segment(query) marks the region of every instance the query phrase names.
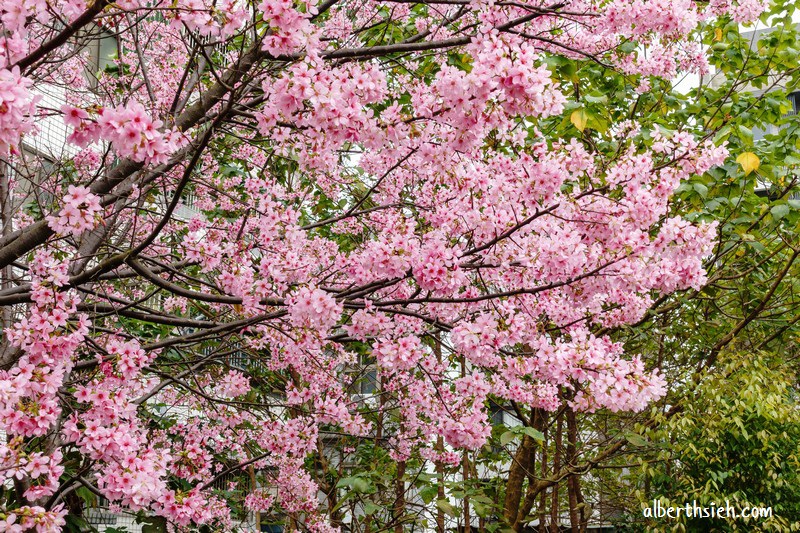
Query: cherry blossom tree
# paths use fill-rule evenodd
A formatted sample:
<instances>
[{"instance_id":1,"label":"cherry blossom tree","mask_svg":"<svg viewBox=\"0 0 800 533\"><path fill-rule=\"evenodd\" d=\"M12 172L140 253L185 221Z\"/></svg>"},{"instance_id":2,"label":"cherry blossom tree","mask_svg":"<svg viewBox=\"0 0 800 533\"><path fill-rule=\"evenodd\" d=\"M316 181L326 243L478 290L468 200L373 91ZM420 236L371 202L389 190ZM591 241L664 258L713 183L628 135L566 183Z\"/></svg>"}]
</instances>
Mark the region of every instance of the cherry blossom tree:
<instances>
[{"instance_id":1,"label":"cherry blossom tree","mask_svg":"<svg viewBox=\"0 0 800 533\"><path fill-rule=\"evenodd\" d=\"M389 458L398 485L383 526L400 531L410 522L404 474L424 462L458 466L468 452L482 449L490 434L488 399L542 411L637 411L666 393L662 375L599 330L637 323L660 295L703 286L717 226L674 215L669 200L682 181L727 162L724 144L641 120L634 102L662 80L709 69L695 30L716 19L751 22L766 8L761 1L638 0L539 2L437 0L337 1L209 1L1 0L0 155L3 159L0 305L4 310L0 373L0 477L0 531L60 531L79 523L75 493L87 491L121 507L158 516L174 530L234 530L242 510L283 514L297 530L334 531L343 521L340 488L366 493L357 476L331 482L331 470L344 468L331 457L369 452ZM586 105L571 63L583 61L625 80L615 93L588 95L615 112L603 116ZM354 401L355 369L376 368L374 403ZM101 40L115 42L116 56L106 65L96 59ZM504 518L519 529L519 495L511 495ZM257 487L221 486L230 475L257 479ZM53 142L54 123L67 132ZM362 507L366 519L380 511Z\"/></svg>"}]
</instances>

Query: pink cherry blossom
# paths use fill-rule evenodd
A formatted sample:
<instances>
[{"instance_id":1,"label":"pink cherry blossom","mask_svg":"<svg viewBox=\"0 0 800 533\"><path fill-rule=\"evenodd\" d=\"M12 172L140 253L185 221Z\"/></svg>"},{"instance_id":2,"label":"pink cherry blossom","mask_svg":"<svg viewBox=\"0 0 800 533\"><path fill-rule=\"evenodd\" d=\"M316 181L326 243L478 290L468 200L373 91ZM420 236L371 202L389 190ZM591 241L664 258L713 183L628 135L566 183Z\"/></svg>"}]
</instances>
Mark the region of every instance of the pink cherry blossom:
<instances>
[{"instance_id":1,"label":"pink cherry blossom","mask_svg":"<svg viewBox=\"0 0 800 533\"><path fill-rule=\"evenodd\" d=\"M413 466L429 460L454 467L485 446L493 431L486 408L491 402L518 403L524 410L639 411L666 394L666 379L640 356L601 332L638 323L662 296L708 284L704 262L714 250L718 226L678 215L672 196L682 183L729 161L728 148L686 130L671 132L641 120L641 108L628 101L683 73L706 74L710 64L699 35L713 22L752 23L767 9L763 0L692 2L688 0L578 1L547 8L489 1L434 5L266 0L250 5L234 0L123 0L101 5L85 1L0 0L0 154L9 168L5 189L12 209L0 254L12 278L1 291L9 311L0 377L0 483L25 488L0 504L0 531L61 531L79 466L83 482L117 508L164 517L171 531L234 531L239 509L291 515L301 530L335 532L319 495L328 493L327 445L352 458L367 449ZM565 58L616 70L628 88L612 95L632 116L599 132L570 123L569 114L585 104L582 79L562 83L552 64Z\"/></svg>"}]
</instances>

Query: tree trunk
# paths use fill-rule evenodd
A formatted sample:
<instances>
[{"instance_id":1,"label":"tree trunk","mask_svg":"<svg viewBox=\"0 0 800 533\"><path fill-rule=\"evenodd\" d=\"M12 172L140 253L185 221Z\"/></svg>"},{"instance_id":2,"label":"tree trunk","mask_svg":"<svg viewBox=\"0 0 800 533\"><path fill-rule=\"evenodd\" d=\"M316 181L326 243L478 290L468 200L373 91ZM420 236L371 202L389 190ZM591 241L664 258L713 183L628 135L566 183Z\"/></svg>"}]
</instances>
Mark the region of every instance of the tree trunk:
<instances>
[{"instance_id":1,"label":"tree trunk","mask_svg":"<svg viewBox=\"0 0 800 533\"><path fill-rule=\"evenodd\" d=\"M471 533L471 523L469 501L469 496L465 494L463 501L464 527L464 533ZM464 452L463 461L463 477L464 483L469 477L469 460L468 456L466 452Z\"/></svg>"},{"instance_id":2,"label":"tree trunk","mask_svg":"<svg viewBox=\"0 0 800 533\"><path fill-rule=\"evenodd\" d=\"M556 422L556 434L554 442L553 475L558 475L561 468L561 451L563 427L563 416L559 415ZM551 501L551 533L559 533L559 485L556 483L553 487Z\"/></svg>"},{"instance_id":3,"label":"tree trunk","mask_svg":"<svg viewBox=\"0 0 800 533\"><path fill-rule=\"evenodd\" d=\"M469 497L466 493L463 500L464 533L470 533L471 527L470 520ZM469 478L469 461L467 452L464 451L462 466L462 481L466 491L466 483ZM463 355L460 359L460 363L461 377L463 378L466 374L466 361ZM437 345L440 346L438 337L437 335ZM441 348L439 348L440 352L441 353ZM441 359L441 355L438 357Z\"/></svg>"},{"instance_id":4,"label":"tree trunk","mask_svg":"<svg viewBox=\"0 0 800 533\"><path fill-rule=\"evenodd\" d=\"M444 485L445 485L444 472L444 465L440 458L436 463L436 468L438 484L437 491L437 498L443 501L446 497ZM436 522L437 528L437 533L445 533L445 517L444 510L439 506L437 506ZM438 363L442 364L442 348L438 332L434 334L434 341L433 350ZM444 452L444 442L443 438L440 434L437 438L436 449L440 454Z\"/></svg>"},{"instance_id":5,"label":"tree trunk","mask_svg":"<svg viewBox=\"0 0 800 533\"><path fill-rule=\"evenodd\" d=\"M579 477L575 474L570 474L568 478L569 511L570 527L572 533L579 533L580 527L580 523L578 511L578 505ZM571 469L575 466L576 458L577 428L575 413L572 409L568 409L566 413L567 422L568 438L566 454L567 466Z\"/></svg>"},{"instance_id":6,"label":"tree trunk","mask_svg":"<svg viewBox=\"0 0 800 533\"><path fill-rule=\"evenodd\" d=\"M444 465L441 460L437 460L436 464L437 480L438 484L437 497L440 501L445 499L444 478ZM445 533L445 517L443 509L437 505L436 522L436 527L437 533ZM442 436L438 436L437 439L436 449L441 453L444 449L444 445Z\"/></svg>"},{"instance_id":7,"label":"tree trunk","mask_svg":"<svg viewBox=\"0 0 800 533\"><path fill-rule=\"evenodd\" d=\"M403 533L403 519L405 511L405 483L404 478L406 466L405 460L397 463L397 474L395 488L395 499L393 512L393 516L395 524L394 529L394 533Z\"/></svg>"},{"instance_id":8,"label":"tree trunk","mask_svg":"<svg viewBox=\"0 0 800 533\"><path fill-rule=\"evenodd\" d=\"M544 421L543 428L544 440L542 444L542 457L540 470L542 479L546 478L548 474L548 427L546 421ZM539 533L546 533L546 513L547 493L546 488L541 491L539 505Z\"/></svg>"},{"instance_id":9,"label":"tree trunk","mask_svg":"<svg viewBox=\"0 0 800 533\"><path fill-rule=\"evenodd\" d=\"M9 166L0 162L0 219L2 223L2 236L6 236L13 231L12 224L12 220L13 208L12 204L13 198L13 192L9 186L9 175L8 177ZM0 286L3 290L9 289L12 284L12 266L9 265L2 268L0 272L2 278ZM6 331L12 326L12 306L3 306L1 311L2 313L2 330Z\"/></svg>"},{"instance_id":10,"label":"tree trunk","mask_svg":"<svg viewBox=\"0 0 800 533\"><path fill-rule=\"evenodd\" d=\"M519 523L527 521L536 502L537 497L542 490L535 475L536 465L537 448L535 445L530 452L530 463L528 471L528 485L525 497L520 510L517 520L518 525L514 527L522 527ZM547 414L541 409L532 409L532 427L538 431L544 432ZM543 454L543 461L545 460Z\"/></svg>"},{"instance_id":11,"label":"tree trunk","mask_svg":"<svg viewBox=\"0 0 800 533\"><path fill-rule=\"evenodd\" d=\"M522 442L514 455L514 458L509 469L508 479L506 485L506 493L504 503L504 520L512 527L517 523L523 491L522 489L530 467L530 455L531 450L535 445L535 441L527 435L523 435Z\"/></svg>"}]
</instances>

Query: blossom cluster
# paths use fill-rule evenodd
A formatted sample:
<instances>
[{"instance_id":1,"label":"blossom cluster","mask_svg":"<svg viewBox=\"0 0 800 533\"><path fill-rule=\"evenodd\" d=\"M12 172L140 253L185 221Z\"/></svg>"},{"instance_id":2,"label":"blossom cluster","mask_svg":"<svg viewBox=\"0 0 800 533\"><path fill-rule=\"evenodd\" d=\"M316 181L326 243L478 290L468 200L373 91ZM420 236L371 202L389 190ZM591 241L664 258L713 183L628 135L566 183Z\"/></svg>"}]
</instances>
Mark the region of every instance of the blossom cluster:
<instances>
[{"instance_id":1,"label":"blossom cluster","mask_svg":"<svg viewBox=\"0 0 800 533\"><path fill-rule=\"evenodd\" d=\"M52 495L58 489L58 481L65 468L61 465L62 455L61 450L57 450L51 455L47 455L41 452L27 452L24 448L22 436L16 436L0 449L0 466L5 472L6 478L29 479L32 485L24 492L24 497L31 501Z\"/></svg>"},{"instance_id":2,"label":"blossom cluster","mask_svg":"<svg viewBox=\"0 0 800 533\"><path fill-rule=\"evenodd\" d=\"M32 80L21 75L18 67L14 67L10 70L6 68L0 69L0 156L4 157L16 150L22 136L34 130L34 117L38 96L31 91Z\"/></svg>"},{"instance_id":3,"label":"blossom cluster","mask_svg":"<svg viewBox=\"0 0 800 533\"><path fill-rule=\"evenodd\" d=\"M193 426L178 426L172 431L186 434L186 439L168 445L162 437L154 438L137 414L137 399L154 384L142 377L141 371L154 354L148 354L134 341L124 341L112 336L106 343L107 356L99 356L100 375L87 384L79 387L74 395L83 408L67 417L62 432L65 440L75 444L82 453L96 462L95 478L98 488L106 498L132 510L150 509L180 525L229 522L229 509L207 492L195 488L184 493L169 488L166 477L171 470L189 480L198 480L210 474L210 453L204 447L205 436L195 432Z\"/></svg>"},{"instance_id":4,"label":"blossom cluster","mask_svg":"<svg viewBox=\"0 0 800 533\"><path fill-rule=\"evenodd\" d=\"M457 465L463 450L479 450L492 433L486 405L495 399L547 410L639 410L666 393L663 376L597 330L632 324L643 318L658 296L707 283L703 260L711 252L717 227L671 216L670 197L681 182L727 161L727 149L683 132L647 131L631 120L611 127L615 155L581 136L554 139L549 132L569 125L567 100L574 92L556 82L549 59L597 57L629 75L639 93L649 90L651 78L707 69L706 53L687 36L712 15L750 23L765 9L766 1L619 0L574 3L570 17L549 16L512 3L479 1L435 10L377 3L326 5L322 17L314 0L263 0L252 12L238 0L120 0L105 7L97 23L125 23L116 74L101 73L97 91L86 91L84 53L66 47L20 62L92 6L85 1L0 0L0 156L17 160L20 142L54 109L38 110L32 79L64 87L68 104L61 108L70 146L82 151L36 187L68 191L59 205L14 215L13 228L26 237L40 210L56 236L40 243L31 258L18 257L23 282L2 292L28 308L6 331L13 362L0 369L0 428L9 438L0 445L0 482L23 481L25 501L0 512L0 531L59 531L67 510L37 506L63 488L64 452L41 444L50 433L93 468L85 477L115 506L157 513L180 531L204 526L232 532L231 506L207 488L244 463L267 473L268 486L243 498L248 509L300 514L311 532L329 533L310 461L329 431L359 440L381 431L392 459L421 458ZM173 190L183 175L197 194L195 216L163 218L152 197ZM391 411L378 428L371 427L351 373L368 361L380 394L377 408ZM377 22L403 35L402 64L370 59L385 50L369 29ZM205 132L213 137L188 174L180 150L196 148ZM247 352L257 376L223 356L225 343ZM279 399L256 387L279 382ZM140 276L131 248L153 274ZM92 327L82 310L94 309Z\"/></svg>"},{"instance_id":5,"label":"blossom cluster","mask_svg":"<svg viewBox=\"0 0 800 533\"><path fill-rule=\"evenodd\" d=\"M458 268L457 259L457 250L447 244L444 239L432 234L414 257L413 272L419 286L424 290L437 291L452 291L465 283L465 278Z\"/></svg>"},{"instance_id":6,"label":"blossom cluster","mask_svg":"<svg viewBox=\"0 0 800 533\"><path fill-rule=\"evenodd\" d=\"M66 374L72 366L75 351L85 337L88 330L85 315L80 315L77 325L68 325L68 319L76 312L77 298L73 292L59 289L67 282L66 270L67 264L44 252L39 252L36 257L32 296L34 304L28 316L19 320L7 334L11 343L23 351L23 355L11 370L0 371L0 426L7 434L27 437L44 435L56 420L60 412L57 392Z\"/></svg>"},{"instance_id":7,"label":"blossom cluster","mask_svg":"<svg viewBox=\"0 0 800 533\"><path fill-rule=\"evenodd\" d=\"M63 206L57 215L48 216L48 226L57 233L63 235L79 235L85 231L93 229L97 223L98 215L102 209L99 197L90 192L87 187L70 185L68 189L68 193L63 199Z\"/></svg>"},{"instance_id":8,"label":"blossom cluster","mask_svg":"<svg viewBox=\"0 0 800 533\"><path fill-rule=\"evenodd\" d=\"M235 398L246 394L250 389L250 385L248 377L241 372L234 370L230 370L226 375L222 376L215 388L217 394L224 398Z\"/></svg>"},{"instance_id":9,"label":"blossom cluster","mask_svg":"<svg viewBox=\"0 0 800 533\"><path fill-rule=\"evenodd\" d=\"M245 506L249 509L262 512L270 510L275 500L274 495L268 493L262 489L258 489L251 492L245 499Z\"/></svg>"},{"instance_id":10,"label":"blossom cluster","mask_svg":"<svg viewBox=\"0 0 800 533\"><path fill-rule=\"evenodd\" d=\"M306 2L306 12L300 12L295 6L293 0L264 0L257 7L272 30L269 35L265 37L262 47L275 57L285 54L290 54L298 51L303 47L309 44L316 30L309 20L310 15L316 13L315 3Z\"/></svg>"},{"instance_id":11,"label":"blossom cluster","mask_svg":"<svg viewBox=\"0 0 800 533\"><path fill-rule=\"evenodd\" d=\"M7 533L22 533L30 531L35 531L38 533L55 533L61 531L66 524L65 517L67 512L62 503L49 511L40 506L21 506L16 508L12 511L0 511L0 531Z\"/></svg>"},{"instance_id":12,"label":"blossom cluster","mask_svg":"<svg viewBox=\"0 0 800 533\"><path fill-rule=\"evenodd\" d=\"M310 327L320 331L327 331L335 325L342 313L342 304L337 302L331 295L318 288L301 287L288 302L289 314L294 325L299 326Z\"/></svg>"},{"instance_id":13,"label":"blossom cluster","mask_svg":"<svg viewBox=\"0 0 800 533\"><path fill-rule=\"evenodd\" d=\"M213 3L213 6L202 0L181 0L173 4L174 9L166 13L171 27L179 29L184 25L190 30L196 31L203 36L212 36L226 38L233 36L246 23L248 12L241 3L234 0L225 0Z\"/></svg>"},{"instance_id":14,"label":"blossom cluster","mask_svg":"<svg viewBox=\"0 0 800 533\"><path fill-rule=\"evenodd\" d=\"M68 320L76 313L77 297L73 292L62 290L67 281L67 262L58 260L47 252L39 251L32 269L32 304L28 316L19 320L7 334L10 342L22 351L22 355L12 369L0 371L0 427L7 436L7 442L0 444L0 460L4 467L0 472L0 479L27 479L30 484L24 496L31 502L52 495L59 487L59 479L63 471L61 450L56 449L47 454L24 449L24 439L44 435L51 430L61 413L58 392L73 363L75 354L88 332L86 317L80 314L76 323L68 324ZM63 523L64 508L47 510L36 506L23 506L5 515L5 525L9 531L25 531L32 527L41 532L54 532Z\"/></svg>"},{"instance_id":15,"label":"blossom cluster","mask_svg":"<svg viewBox=\"0 0 800 533\"><path fill-rule=\"evenodd\" d=\"M164 124L159 120L153 120L142 105L136 101L127 105L110 108L102 108L96 112L96 117L92 118L87 110L69 105L62 106L65 124L74 128L69 137L70 142L80 147L99 142L110 142L119 156L132 159L133 161L160 164L166 162L170 154L180 146L181 136L176 131L166 132L162 131Z\"/></svg>"}]
</instances>

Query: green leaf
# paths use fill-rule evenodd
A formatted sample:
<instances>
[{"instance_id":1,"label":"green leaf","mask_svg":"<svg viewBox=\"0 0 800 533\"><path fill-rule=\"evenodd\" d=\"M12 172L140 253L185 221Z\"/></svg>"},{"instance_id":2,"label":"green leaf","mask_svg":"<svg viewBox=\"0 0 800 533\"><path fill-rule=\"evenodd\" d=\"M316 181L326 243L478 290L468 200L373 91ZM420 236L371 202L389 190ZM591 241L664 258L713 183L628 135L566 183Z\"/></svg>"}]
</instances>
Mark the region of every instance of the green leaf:
<instances>
[{"instance_id":1,"label":"green leaf","mask_svg":"<svg viewBox=\"0 0 800 533\"><path fill-rule=\"evenodd\" d=\"M490 515L491 509L490 507L479 503L473 503L473 508L479 517L486 517Z\"/></svg>"},{"instance_id":2,"label":"green leaf","mask_svg":"<svg viewBox=\"0 0 800 533\"><path fill-rule=\"evenodd\" d=\"M708 193L708 187L701 183L694 183L692 186L695 191L703 198L706 198Z\"/></svg>"},{"instance_id":3,"label":"green leaf","mask_svg":"<svg viewBox=\"0 0 800 533\"><path fill-rule=\"evenodd\" d=\"M586 101L594 103L599 103L604 104L608 102L608 95L600 95L596 96L590 95L585 95L584 98Z\"/></svg>"},{"instance_id":4,"label":"green leaf","mask_svg":"<svg viewBox=\"0 0 800 533\"><path fill-rule=\"evenodd\" d=\"M545 438L544 434L540 431L539 431L532 427L524 427L521 432L538 442L543 442Z\"/></svg>"},{"instance_id":5,"label":"green leaf","mask_svg":"<svg viewBox=\"0 0 800 533\"><path fill-rule=\"evenodd\" d=\"M371 515L382 509L382 507L378 505L371 501L369 501L364 504L363 509L365 514L367 515Z\"/></svg>"},{"instance_id":6,"label":"green leaf","mask_svg":"<svg viewBox=\"0 0 800 533\"><path fill-rule=\"evenodd\" d=\"M585 129L589 120L589 116L585 108L581 108L572 112L570 116L570 121L579 131L583 132Z\"/></svg>"},{"instance_id":7,"label":"green leaf","mask_svg":"<svg viewBox=\"0 0 800 533\"><path fill-rule=\"evenodd\" d=\"M370 485L368 481L362 478L355 476L340 479L338 483L337 482L337 487L346 487L358 493L367 493L370 489Z\"/></svg>"},{"instance_id":8,"label":"green leaf","mask_svg":"<svg viewBox=\"0 0 800 533\"><path fill-rule=\"evenodd\" d=\"M648 441L640 435L636 433L631 432L627 432L625 435L626 440L631 444L638 447L643 447L648 445Z\"/></svg>"},{"instance_id":9,"label":"green leaf","mask_svg":"<svg viewBox=\"0 0 800 533\"><path fill-rule=\"evenodd\" d=\"M73 514L69 514L64 517L65 525L62 529L62 533L73 533L96 532L97 530L93 527L82 517ZM112 528L107 528L105 531L109 533L130 533L126 530L119 530L115 532Z\"/></svg>"},{"instance_id":10,"label":"green leaf","mask_svg":"<svg viewBox=\"0 0 800 533\"><path fill-rule=\"evenodd\" d=\"M444 499L440 499L436 501L436 506L441 510L451 517L455 517L457 513L455 507L446 500Z\"/></svg>"},{"instance_id":11,"label":"green leaf","mask_svg":"<svg viewBox=\"0 0 800 533\"><path fill-rule=\"evenodd\" d=\"M511 442L515 438L517 434L513 431L505 431L500 437L500 444L504 446Z\"/></svg>"},{"instance_id":12,"label":"green leaf","mask_svg":"<svg viewBox=\"0 0 800 533\"><path fill-rule=\"evenodd\" d=\"M740 137L744 140L746 144L752 144L753 138L753 133L752 128L748 127L744 125L739 125L738 130Z\"/></svg>"},{"instance_id":13,"label":"green leaf","mask_svg":"<svg viewBox=\"0 0 800 533\"><path fill-rule=\"evenodd\" d=\"M789 205L785 204L779 204L772 207L770 211L772 215L775 220L779 220L789 214L790 210Z\"/></svg>"},{"instance_id":14,"label":"green leaf","mask_svg":"<svg viewBox=\"0 0 800 533\"><path fill-rule=\"evenodd\" d=\"M731 125L726 125L718 131L714 138L715 144L718 144L729 136L731 132Z\"/></svg>"},{"instance_id":15,"label":"green leaf","mask_svg":"<svg viewBox=\"0 0 800 533\"><path fill-rule=\"evenodd\" d=\"M423 502L427 504L431 503L438 494L438 486L433 485L422 488L419 492L419 495Z\"/></svg>"}]
</instances>

